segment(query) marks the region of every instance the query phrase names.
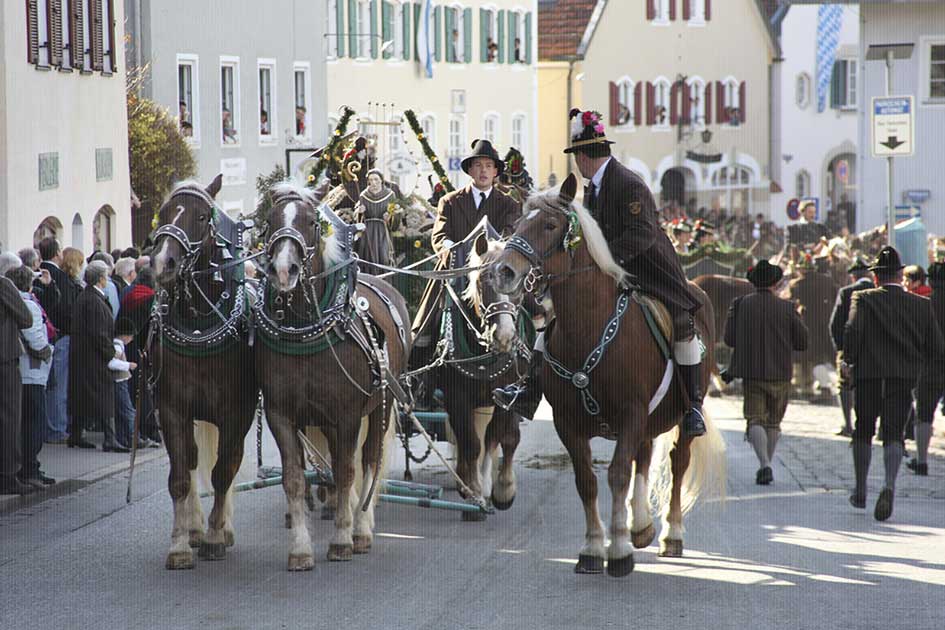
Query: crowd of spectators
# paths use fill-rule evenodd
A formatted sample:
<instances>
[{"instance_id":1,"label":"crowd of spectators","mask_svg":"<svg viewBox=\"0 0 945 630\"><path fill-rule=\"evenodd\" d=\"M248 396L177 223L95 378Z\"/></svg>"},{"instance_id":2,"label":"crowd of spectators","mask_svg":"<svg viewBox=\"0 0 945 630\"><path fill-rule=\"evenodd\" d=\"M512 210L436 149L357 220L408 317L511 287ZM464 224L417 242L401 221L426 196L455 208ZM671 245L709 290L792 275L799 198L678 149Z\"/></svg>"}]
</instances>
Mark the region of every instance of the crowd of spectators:
<instances>
[{"instance_id":1,"label":"crowd of spectators","mask_svg":"<svg viewBox=\"0 0 945 630\"><path fill-rule=\"evenodd\" d=\"M156 280L147 257L134 248L109 252L97 251L87 258L78 248L62 248L56 238L44 238L37 246L0 254L0 494L32 494L56 483L42 471L39 457L44 444L62 444L72 448L95 450L97 445L87 438L86 432L104 432L103 452L127 453L133 442L138 356L146 337L150 311L155 295ZM138 447L160 447L160 435L147 409L141 409Z\"/></svg>"}]
</instances>

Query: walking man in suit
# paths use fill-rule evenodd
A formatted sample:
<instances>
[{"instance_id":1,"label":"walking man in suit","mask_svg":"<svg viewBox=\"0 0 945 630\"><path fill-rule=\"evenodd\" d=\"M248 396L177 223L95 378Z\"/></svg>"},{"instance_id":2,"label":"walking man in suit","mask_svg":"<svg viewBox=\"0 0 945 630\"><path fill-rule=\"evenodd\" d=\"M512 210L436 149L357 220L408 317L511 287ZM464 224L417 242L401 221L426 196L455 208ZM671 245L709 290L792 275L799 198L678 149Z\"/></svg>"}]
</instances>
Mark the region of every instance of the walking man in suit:
<instances>
[{"instance_id":1,"label":"walking man in suit","mask_svg":"<svg viewBox=\"0 0 945 630\"><path fill-rule=\"evenodd\" d=\"M774 481L771 463L780 433L780 425L787 407L793 369L792 352L807 350L808 330L792 303L776 296L772 290L784 276L781 268L762 260L748 272L748 279L756 288L756 292L736 298L730 306L724 332L725 343L734 349L729 371L733 376L744 379L744 415L747 422L746 438L751 444L759 461L756 483L764 486Z\"/></svg>"},{"instance_id":2,"label":"walking man in suit","mask_svg":"<svg viewBox=\"0 0 945 630\"><path fill-rule=\"evenodd\" d=\"M844 377L840 368L843 361L843 334L848 319L852 297L855 292L874 287L867 262L859 258L847 270L854 282L841 288L838 294L829 324L831 335L837 355L836 362L839 377L838 381L839 395L844 421L844 425L836 435L851 437L853 433L852 415L854 394L852 383L849 379Z\"/></svg>"},{"instance_id":3,"label":"walking man in suit","mask_svg":"<svg viewBox=\"0 0 945 630\"><path fill-rule=\"evenodd\" d=\"M867 495L867 478L870 464L872 438L876 431L876 419L880 418L880 437L883 442L885 481L874 509L875 520L886 521L892 514L896 478L904 452L903 430L912 404L912 393L924 364L945 353L945 344L929 299L906 292L902 284L903 276L900 256L895 248L887 246L882 249L871 268L877 287L856 292L852 298L849 320L843 338L844 363L840 367L853 376L856 393L854 402L856 417L852 446L856 486L849 502L856 508L865 508Z\"/></svg>"}]
</instances>

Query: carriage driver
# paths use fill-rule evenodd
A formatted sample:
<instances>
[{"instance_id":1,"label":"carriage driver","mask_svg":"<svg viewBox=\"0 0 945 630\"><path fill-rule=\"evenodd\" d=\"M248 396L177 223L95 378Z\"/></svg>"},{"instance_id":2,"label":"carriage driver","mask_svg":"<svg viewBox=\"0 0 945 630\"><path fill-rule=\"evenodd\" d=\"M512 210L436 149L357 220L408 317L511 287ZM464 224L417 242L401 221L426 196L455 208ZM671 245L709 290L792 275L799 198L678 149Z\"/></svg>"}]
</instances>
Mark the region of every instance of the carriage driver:
<instances>
[{"instance_id":1,"label":"carriage driver","mask_svg":"<svg viewBox=\"0 0 945 630\"><path fill-rule=\"evenodd\" d=\"M571 145L564 152L574 154L576 164L586 182L584 204L600 225L616 262L632 276L632 281L645 292L660 300L669 311L674 323L674 354L690 404L682 422L682 429L688 436L699 436L706 432L701 406L702 399L700 366L701 358L701 344L696 336L693 315L700 305L689 289L688 282L672 243L659 224L656 205L651 192L641 178L613 158L599 112L574 110L570 111L571 123ZM494 397L497 404L528 418L533 416L541 397L537 369L532 369L523 387L511 386L495 390Z\"/></svg>"},{"instance_id":2,"label":"carriage driver","mask_svg":"<svg viewBox=\"0 0 945 630\"><path fill-rule=\"evenodd\" d=\"M451 246L465 239L486 215L492 227L505 236L512 234L514 223L521 217L521 207L513 198L494 186L496 180L504 171L504 164L492 143L487 140L475 140L472 144L472 153L462 160L461 167L472 179L471 185L444 195L439 201L436 218L431 235L431 244L434 252L440 256L436 269L446 269ZM426 287L413 326L415 343L411 358L411 368L416 369L424 366L430 362L437 339L443 306L444 292L440 282L430 281ZM424 392L429 396L431 388L427 387Z\"/></svg>"}]
</instances>

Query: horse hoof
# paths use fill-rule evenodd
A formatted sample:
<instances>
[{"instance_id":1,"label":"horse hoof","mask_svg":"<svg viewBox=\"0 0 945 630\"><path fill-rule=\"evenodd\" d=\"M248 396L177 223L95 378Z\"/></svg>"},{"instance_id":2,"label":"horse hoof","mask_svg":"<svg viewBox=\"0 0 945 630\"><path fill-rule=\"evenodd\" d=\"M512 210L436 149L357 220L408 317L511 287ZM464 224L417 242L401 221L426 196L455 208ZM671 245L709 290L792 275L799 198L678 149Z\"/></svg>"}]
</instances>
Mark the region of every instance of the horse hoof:
<instances>
[{"instance_id":1,"label":"horse hoof","mask_svg":"<svg viewBox=\"0 0 945 630\"><path fill-rule=\"evenodd\" d=\"M224 530L223 534L224 536L224 543L226 547L230 547L234 546L235 542L235 532L228 530Z\"/></svg>"},{"instance_id":2,"label":"horse hoof","mask_svg":"<svg viewBox=\"0 0 945 630\"><path fill-rule=\"evenodd\" d=\"M226 549L225 543L210 543L204 542L200 547L198 555L201 559L213 561L225 559Z\"/></svg>"},{"instance_id":3,"label":"horse hoof","mask_svg":"<svg viewBox=\"0 0 945 630\"><path fill-rule=\"evenodd\" d=\"M320 519L326 521L333 521L336 515L336 511L334 507L323 506L321 510L321 514Z\"/></svg>"},{"instance_id":4,"label":"horse hoof","mask_svg":"<svg viewBox=\"0 0 945 630\"><path fill-rule=\"evenodd\" d=\"M371 537L362 535L355 535L353 538L353 554L368 554L372 546L372 541Z\"/></svg>"},{"instance_id":5,"label":"horse hoof","mask_svg":"<svg viewBox=\"0 0 945 630\"><path fill-rule=\"evenodd\" d=\"M190 530L189 535L189 546L192 548L199 548L203 544L205 535L204 531L200 530Z\"/></svg>"},{"instance_id":6,"label":"horse hoof","mask_svg":"<svg viewBox=\"0 0 945 630\"><path fill-rule=\"evenodd\" d=\"M604 568L604 559L599 557L581 554L573 571L577 574L599 574L603 572Z\"/></svg>"},{"instance_id":7,"label":"horse hoof","mask_svg":"<svg viewBox=\"0 0 945 630\"><path fill-rule=\"evenodd\" d=\"M683 541L678 539L665 539L661 541L659 555L661 557L683 557Z\"/></svg>"},{"instance_id":8,"label":"horse hoof","mask_svg":"<svg viewBox=\"0 0 945 630\"><path fill-rule=\"evenodd\" d=\"M309 571L313 569L314 565L314 558L311 554L305 555L292 555L290 554L288 558L288 562L287 571Z\"/></svg>"},{"instance_id":9,"label":"horse hoof","mask_svg":"<svg viewBox=\"0 0 945 630\"><path fill-rule=\"evenodd\" d=\"M491 496L491 501L494 508L498 510L503 511L510 509L514 502L515 496L514 494L508 501L501 501L497 499L494 493Z\"/></svg>"},{"instance_id":10,"label":"horse hoof","mask_svg":"<svg viewBox=\"0 0 945 630\"><path fill-rule=\"evenodd\" d=\"M487 516L486 512L478 511L461 511L461 520L465 522L481 522L486 520Z\"/></svg>"},{"instance_id":11,"label":"horse hoof","mask_svg":"<svg viewBox=\"0 0 945 630\"><path fill-rule=\"evenodd\" d=\"M330 544L327 556L329 561L335 562L336 561L350 561L353 557L353 550L352 545L344 545Z\"/></svg>"},{"instance_id":12,"label":"horse hoof","mask_svg":"<svg viewBox=\"0 0 945 630\"><path fill-rule=\"evenodd\" d=\"M653 524L651 523L643 530L639 532L631 532L632 543L634 547L639 549L647 547L653 542L656 534Z\"/></svg>"},{"instance_id":13,"label":"horse hoof","mask_svg":"<svg viewBox=\"0 0 945 630\"><path fill-rule=\"evenodd\" d=\"M194 569L194 561L192 552L174 552L167 555L165 566L167 570L173 570Z\"/></svg>"},{"instance_id":14,"label":"horse hoof","mask_svg":"<svg viewBox=\"0 0 945 630\"><path fill-rule=\"evenodd\" d=\"M630 574L634 568L634 559L632 554L625 558L617 559L608 559L607 564L607 573L612 577L624 577Z\"/></svg>"}]
</instances>

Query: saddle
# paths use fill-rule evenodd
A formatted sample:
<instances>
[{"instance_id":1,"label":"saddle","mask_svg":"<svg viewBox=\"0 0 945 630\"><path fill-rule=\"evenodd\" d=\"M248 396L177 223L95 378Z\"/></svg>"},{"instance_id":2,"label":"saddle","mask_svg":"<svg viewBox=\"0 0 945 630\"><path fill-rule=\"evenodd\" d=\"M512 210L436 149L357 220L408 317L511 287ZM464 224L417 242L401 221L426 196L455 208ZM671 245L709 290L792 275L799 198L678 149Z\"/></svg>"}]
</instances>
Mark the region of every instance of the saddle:
<instances>
[{"instance_id":1,"label":"saddle","mask_svg":"<svg viewBox=\"0 0 945 630\"><path fill-rule=\"evenodd\" d=\"M673 320L664 304L657 299L638 290L632 292L633 300L640 305L648 325L664 356L668 355L668 348L671 348L674 338L674 331Z\"/></svg>"}]
</instances>

